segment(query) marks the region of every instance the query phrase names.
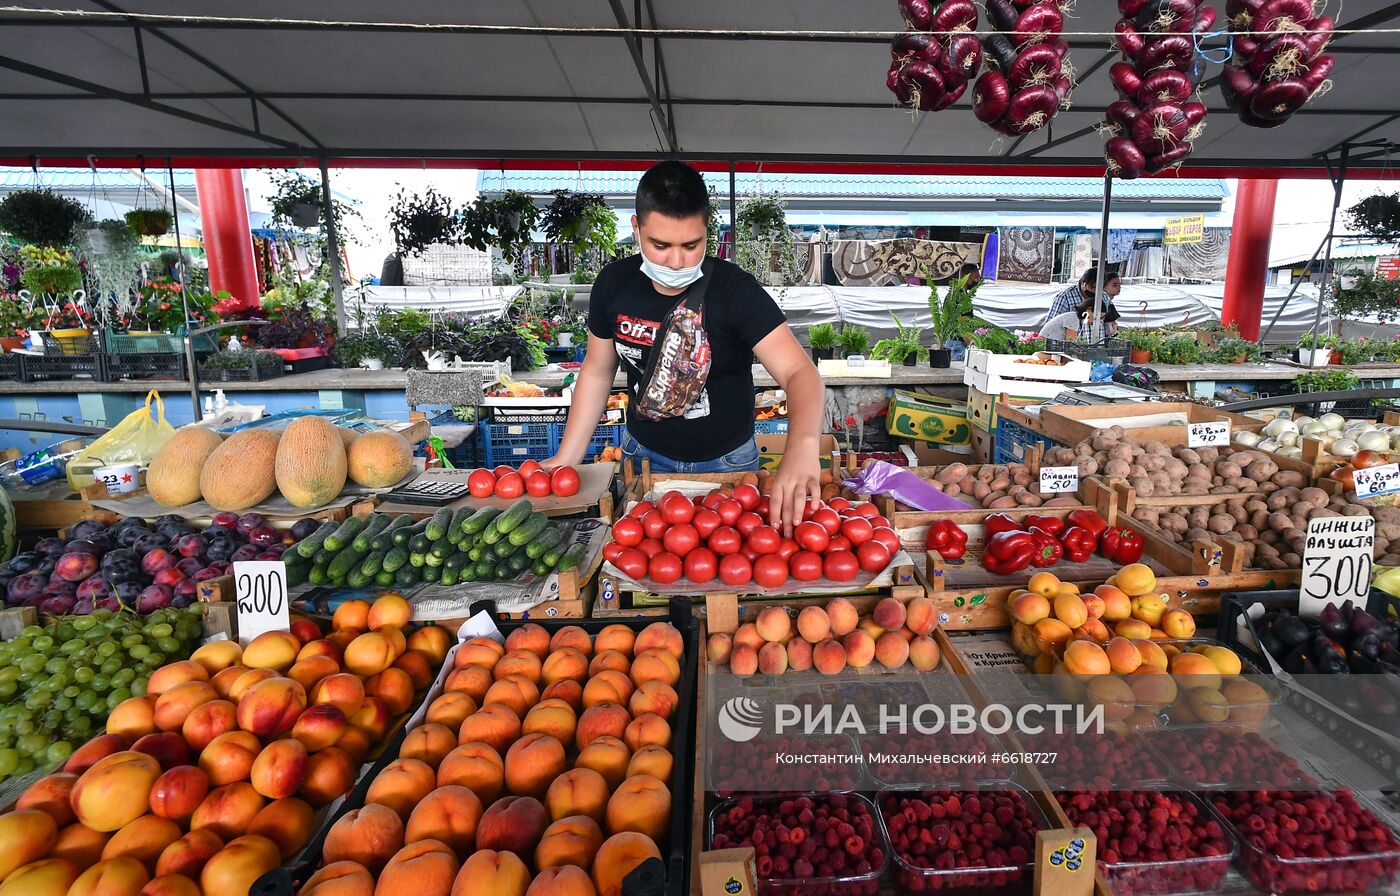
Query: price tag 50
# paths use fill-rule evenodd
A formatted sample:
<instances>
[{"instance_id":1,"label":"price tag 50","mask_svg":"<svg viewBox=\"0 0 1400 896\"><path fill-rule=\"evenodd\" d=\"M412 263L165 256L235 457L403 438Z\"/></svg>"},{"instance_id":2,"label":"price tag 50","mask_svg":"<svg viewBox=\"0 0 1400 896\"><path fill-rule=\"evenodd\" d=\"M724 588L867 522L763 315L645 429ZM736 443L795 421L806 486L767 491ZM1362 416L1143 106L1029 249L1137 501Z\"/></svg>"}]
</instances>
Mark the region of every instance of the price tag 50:
<instances>
[{"instance_id":1,"label":"price tag 50","mask_svg":"<svg viewBox=\"0 0 1400 896\"><path fill-rule=\"evenodd\" d=\"M1040 494L1047 494L1077 492L1079 487L1079 471L1076 466L1068 467L1041 467L1040 472Z\"/></svg>"},{"instance_id":2,"label":"price tag 50","mask_svg":"<svg viewBox=\"0 0 1400 896\"><path fill-rule=\"evenodd\" d=\"M259 635L269 631L284 630L290 626L286 564L280 561L242 561L233 564L232 572L235 583L239 640L245 645Z\"/></svg>"},{"instance_id":3,"label":"price tag 50","mask_svg":"<svg viewBox=\"0 0 1400 896\"><path fill-rule=\"evenodd\" d=\"M1353 474L1355 490L1359 498L1375 497L1400 491L1400 464L1394 463L1355 470Z\"/></svg>"},{"instance_id":4,"label":"price tag 50","mask_svg":"<svg viewBox=\"0 0 1400 896\"><path fill-rule=\"evenodd\" d=\"M1212 422L1192 423L1188 424L1188 447L1220 447L1230 444L1230 421Z\"/></svg>"}]
</instances>

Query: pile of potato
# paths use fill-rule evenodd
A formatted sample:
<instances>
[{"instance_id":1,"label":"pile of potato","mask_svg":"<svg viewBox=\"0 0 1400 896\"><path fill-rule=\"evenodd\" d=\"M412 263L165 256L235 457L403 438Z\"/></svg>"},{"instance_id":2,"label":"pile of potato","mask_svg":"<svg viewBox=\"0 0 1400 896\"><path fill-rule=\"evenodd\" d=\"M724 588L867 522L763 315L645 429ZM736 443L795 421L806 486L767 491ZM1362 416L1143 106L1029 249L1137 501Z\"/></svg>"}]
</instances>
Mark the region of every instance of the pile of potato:
<instances>
[{"instance_id":1,"label":"pile of potato","mask_svg":"<svg viewBox=\"0 0 1400 896\"><path fill-rule=\"evenodd\" d=\"M1063 494L1047 499L1039 495L1039 477L1023 464L970 466L960 463L955 463L942 468L929 482L934 488L975 508L998 509L1012 509L1020 507L1063 506L1079 506L1079 501L1073 494Z\"/></svg>"}]
</instances>

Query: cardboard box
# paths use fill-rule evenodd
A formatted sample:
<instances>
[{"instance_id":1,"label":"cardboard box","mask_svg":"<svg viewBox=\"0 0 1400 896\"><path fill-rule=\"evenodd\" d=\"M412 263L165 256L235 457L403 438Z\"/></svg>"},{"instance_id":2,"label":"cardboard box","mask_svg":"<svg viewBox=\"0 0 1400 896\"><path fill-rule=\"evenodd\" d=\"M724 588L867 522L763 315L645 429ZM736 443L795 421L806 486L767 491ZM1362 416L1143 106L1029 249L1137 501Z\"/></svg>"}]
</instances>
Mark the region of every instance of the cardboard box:
<instances>
[{"instance_id":1,"label":"cardboard box","mask_svg":"<svg viewBox=\"0 0 1400 896\"><path fill-rule=\"evenodd\" d=\"M971 444L971 430L967 406L944 398L901 390L895 390L887 410L887 430L891 435L927 442L946 444Z\"/></svg>"},{"instance_id":2,"label":"cardboard box","mask_svg":"<svg viewBox=\"0 0 1400 896\"><path fill-rule=\"evenodd\" d=\"M756 896L758 891L754 848L748 847L719 850L711 850L701 853L699 858L701 890L702 896Z\"/></svg>"},{"instance_id":3,"label":"cardboard box","mask_svg":"<svg viewBox=\"0 0 1400 896\"><path fill-rule=\"evenodd\" d=\"M1114 425L1124 426L1139 442L1158 441L1170 447L1178 447L1187 445L1187 423L1230 421L1232 434L1241 431L1259 432L1265 426L1263 421L1190 403L1150 402L1129 404L1045 407L1039 415L1044 434L1057 442L1072 446L1092 437L1098 430Z\"/></svg>"},{"instance_id":4,"label":"cardboard box","mask_svg":"<svg viewBox=\"0 0 1400 896\"><path fill-rule=\"evenodd\" d=\"M756 434L755 440L759 450L759 470L774 470L781 461L786 448L787 434ZM827 434L819 438L819 456L821 469L833 469L835 465L834 457L837 447L835 436Z\"/></svg>"},{"instance_id":5,"label":"cardboard box","mask_svg":"<svg viewBox=\"0 0 1400 896\"><path fill-rule=\"evenodd\" d=\"M1014 406L1022 406L1042 403L1038 397L1017 396L985 392L971 385L968 390L968 419L975 428L988 432L994 431L998 417L997 406L1000 401Z\"/></svg>"},{"instance_id":6,"label":"cardboard box","mask_svg":"<svg viewBox=\"0 0 1400 896\"><path fill-rule=\"evenodd\" d=\"M914 441L906 445L900 445L900 449L906 456L910 456L910 466L941 466L957 463L972 464L975 453L970 446L951 446L947 449L934 447L928 443Z\"/></svg>"},{"instance_id":7,"label":"cardboard box","mask_svg":"<svg viewBox=\"0 0 1400 896\"><path fill-rule=\"evenodd\" d=\"M1008 379L1074 383L1088 382L1091 377L1092 366L1090 362L1077 359L1059 352L1039 352L1029 356L996 354L982 349L969 348L966 355L965 369ZM1032 363L1036 361L1054 361L1059 363Z\"/></svg>"},{"instance_id":8,"label":"cardboard box","mask_svg":"<svg viewBox=\"0 0 1400 896\"><path fill-rule=\"evenodd\" d=\"M995 434L979 428L974 428L972 432L972 444L973 450L971 463L984 465L996 463Z\"/></svg>"}]
</instances>

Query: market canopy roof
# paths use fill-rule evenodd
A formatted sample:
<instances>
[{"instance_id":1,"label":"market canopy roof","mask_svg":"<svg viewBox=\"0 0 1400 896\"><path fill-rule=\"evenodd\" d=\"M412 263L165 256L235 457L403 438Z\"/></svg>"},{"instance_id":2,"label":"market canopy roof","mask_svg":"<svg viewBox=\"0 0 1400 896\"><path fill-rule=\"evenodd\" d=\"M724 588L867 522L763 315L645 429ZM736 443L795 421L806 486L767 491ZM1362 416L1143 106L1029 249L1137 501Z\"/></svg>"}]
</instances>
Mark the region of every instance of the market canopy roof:
<instances>
[{"instance_id":1,"label":"market canopy roof","mask_svg":"<svg viewBox=\"0 0 1400 896\"><path fill-rule=\"evenodd\" d=\"M473 160L487 168L517 160L600 163L673 155L726 167L731 161L793 167L926 165L966 174L1008 165L1043 174L1102 173L1101 139L1093 129L1113 95L1106 76L1116 5L1108 0L1080 2L1067 36L1083 82L1051 127L1018 140L1001 139L972 117L965 98L953 110L916 117L894 105L884 85L888 33L902 29L894 0L809 0L800 4L723 0L498 0L470 3L422 0L391 4L361 0L291 4L269 0L54 0L0 15L0 155L13 161L97 158L103 165L134 157L273 159L288 165L329 158L334 165L370 160ZM1337 39L1335 85L1278 130L1248 128L1225 109L1212 75L1205 93L1212 113L1185 171L1197 175L1316 173L1323 153L1350 140L1400 139L1400 111L1391 88L1400 81L1400 2L1349 0L1343 8ZM1390 161L1385 149L1360 153L1352 166L1382 172Z\"/></svg>"}]
</instances>

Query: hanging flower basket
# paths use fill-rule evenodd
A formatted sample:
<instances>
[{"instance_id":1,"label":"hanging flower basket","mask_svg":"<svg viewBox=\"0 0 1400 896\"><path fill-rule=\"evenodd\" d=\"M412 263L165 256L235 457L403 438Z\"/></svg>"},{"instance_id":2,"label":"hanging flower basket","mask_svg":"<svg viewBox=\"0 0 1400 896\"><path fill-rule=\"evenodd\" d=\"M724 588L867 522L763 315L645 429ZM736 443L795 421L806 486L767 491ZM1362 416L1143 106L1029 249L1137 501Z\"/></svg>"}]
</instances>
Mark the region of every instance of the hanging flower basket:
<instances>
[{"instance_id":1,"label":"hanging flower basket","mask_svg":"<svg viewBox=\"0 0 1400 896\"><path fill-rule=\"evenodd\" d=\"M160 236L169 232L173 223L173 215L165 209L134 209L126 213L125 218L127 224L133 232L143 236Z\"/></svg>"}]
</instances>

